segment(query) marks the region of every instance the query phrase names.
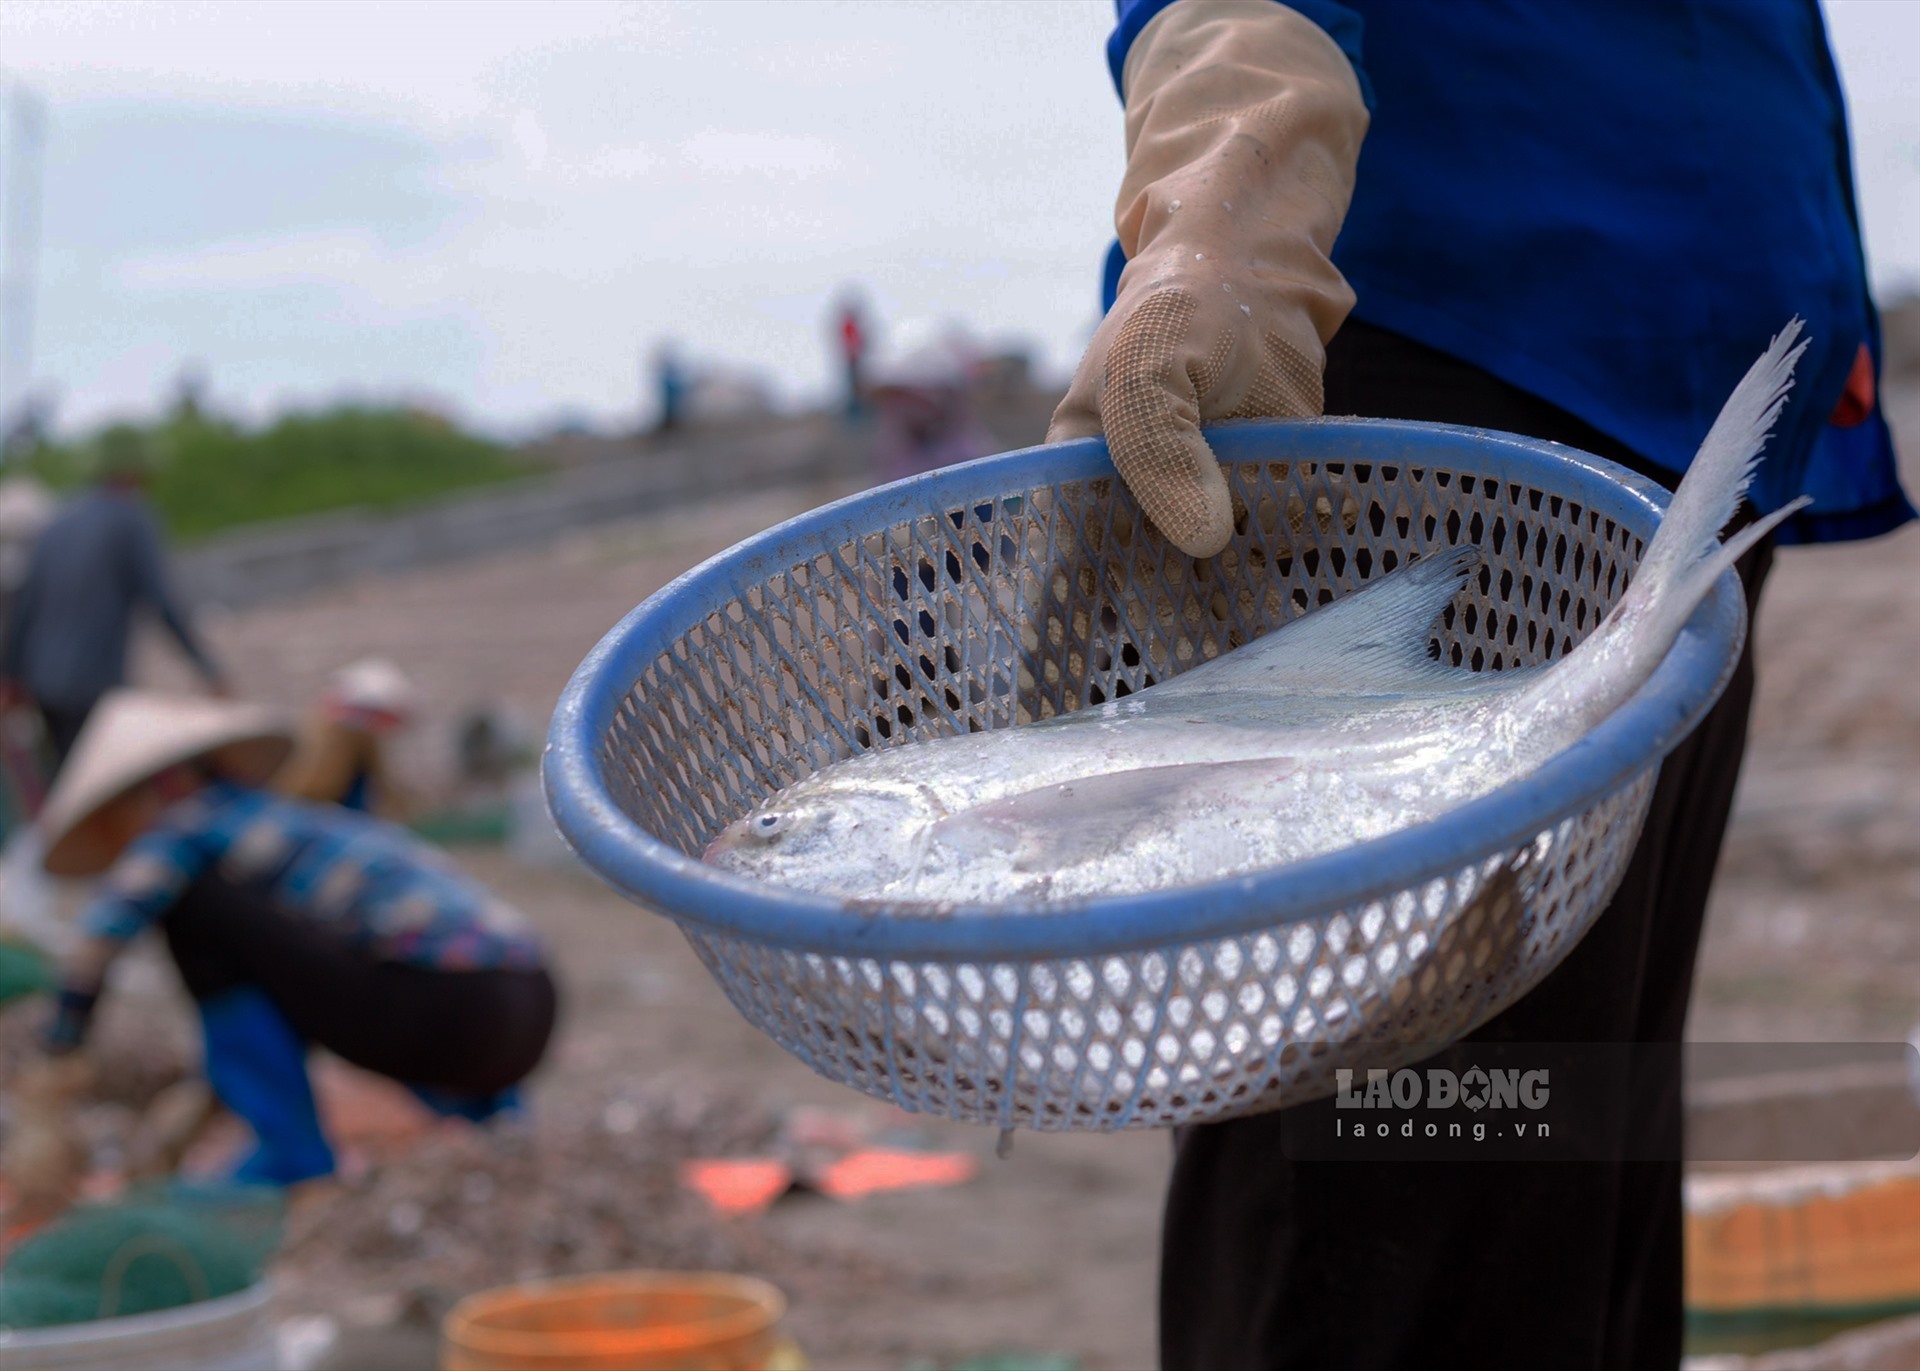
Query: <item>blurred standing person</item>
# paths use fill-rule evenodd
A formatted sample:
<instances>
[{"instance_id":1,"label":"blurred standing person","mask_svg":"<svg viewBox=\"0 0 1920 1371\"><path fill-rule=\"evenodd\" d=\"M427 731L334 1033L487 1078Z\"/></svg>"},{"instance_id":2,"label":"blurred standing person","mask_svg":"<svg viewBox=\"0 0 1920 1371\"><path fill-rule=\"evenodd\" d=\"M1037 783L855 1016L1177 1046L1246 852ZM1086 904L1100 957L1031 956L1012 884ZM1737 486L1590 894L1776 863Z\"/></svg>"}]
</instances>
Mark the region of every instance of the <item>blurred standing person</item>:
<instances>
[{"instance_id":1,"label":"blurred standing person","mask_svg":"<svg viewBox=\"0 0 1920 1371\"><path fill-rule=\"evenodd\" d=\"M368 657L335 672L326 691L301 728L292 757L273 779L273 789L288 796L330 803L389 819L403 818L410 806L404 790L393 776L386 749L391 739L411 722L419 700L416 687L400 668L385 658Z\"/></svg>"},{"instance_id":2,"label":"blurred standing person","mask_svg":"<svg viewBox=\"0 0 1920 1371\"><path fill-rule=\"evenodd\" d=\"M849 421L857 421L865 415L867 398L864 369L869 340L858 294L848 292L842 299L838 309L835 330L845 381L845 415Z\"/></svg>"},{"instance_id":3,"label":"blurred standing person","mask_svg":"<svg viewBox=\"0 0 1920 1371\"><path fill-rule=\"evenodd\" d=\"M225 676L198 638L169 585L160 530L143 493L153 457L145 436L125 425L110 428L99 438L97 481L59 513L36 542L7 624L4 657L0 661L7 699L23 695L37 706L45 721L58 770L100 697L126 681L126 660L135 611L144 605L155 611L213 691L225 693Z\"/></svg>"},{"instance_id":4,"label":"blurred standing person","mask_svg":"<svg viewBox=\"0 0 1920 1371\"><path fill-rule=\"evenodd\" d=\"M688 377L675 347L670 343L663 343L656 348L653 357L653 370L658 409L654 433L662 435L676 432L682 426L686 398L689 387Z\"/></svg>"}]
</instances>

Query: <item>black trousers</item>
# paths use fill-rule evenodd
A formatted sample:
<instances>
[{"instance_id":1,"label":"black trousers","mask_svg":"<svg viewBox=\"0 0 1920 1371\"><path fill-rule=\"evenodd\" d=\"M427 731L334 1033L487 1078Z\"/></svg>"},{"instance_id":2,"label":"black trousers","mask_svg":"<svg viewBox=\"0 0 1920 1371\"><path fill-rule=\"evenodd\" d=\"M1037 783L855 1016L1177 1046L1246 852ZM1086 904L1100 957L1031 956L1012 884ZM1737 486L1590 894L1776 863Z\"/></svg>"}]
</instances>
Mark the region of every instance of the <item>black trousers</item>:
<instances>
[{"instance_id":1,"label":"black trousers","mask_svg":"<svg viewBox=\"0 0 1920 1371\"><path fill-rule=\"evenodd\" d=\"M558 1009L555 985L546 970L441 971L377 960L313 921L287 913L260 891L210 874L197 879L166 914L163 924L170 951L189 994L198 1002L244 986L258 987L272 999L301 1036L354 1064L409 1084L473 1093L492 1093L522 1081L538 1064L550 1038Z\"/></svg>"},{"instance_id":2,"label":"black trousers","mask_svg":"<svg viewBox=\"0 0 1920 1371\"><path fill-rule=\"evenodd\" d=\"M1291 1111L1181 1130L1165 1213L1160 1294L1162 1364L1170 1371L1367 1371L1461 1365L1488 1371L1650 1371L1678 1366L1682 1342L1681 1084L1676 1054L1657 1054L1615 1102L1612 1161L1293 1162L1279 1144ZM1642 836L1613 902L1570 956L1534 991L1474 1034L1473 1040L1547 1043L1678 1042L1682 1032L1706 901L1742 757L1754 682L1750 645L1721 701L1662 767ZM1637 456L1575 418L1468 365L1387 332L1350 321L1329 349L1326 412L1470 424L1568 443L1662 478ZM1739 567L1752 609L1772 556L1764 543ZM1456 1048L1434 1060L1464 1071L1472 1048ZM1331 1118L1331 1101L1301 1107Z\"/></svg>"}]
</instances>

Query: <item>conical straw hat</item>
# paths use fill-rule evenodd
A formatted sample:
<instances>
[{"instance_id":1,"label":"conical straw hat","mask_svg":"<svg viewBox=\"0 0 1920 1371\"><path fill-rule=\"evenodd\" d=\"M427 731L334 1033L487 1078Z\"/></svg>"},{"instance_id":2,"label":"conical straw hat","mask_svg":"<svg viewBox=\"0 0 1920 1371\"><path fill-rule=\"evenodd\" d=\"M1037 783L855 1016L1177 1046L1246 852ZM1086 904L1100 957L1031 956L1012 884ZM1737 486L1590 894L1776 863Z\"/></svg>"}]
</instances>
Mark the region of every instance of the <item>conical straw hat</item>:
<instances>
[{"instance_id":1,"label":"conical straw hat","mask_svg":"<svg viewBox=\"0 0 1920 1371\"><path fill-rule=\"evenodd\" d=\"M292 731L282 714L268 707L213 698L124 689L108 693L94 710L59 775L39 819L45 843L44 867L51 874L69 876L91 875L104 869L115 856L110 839L94 823L104 808L133 788L177 764L200 758L221 774L246 784L263 784L290 752Z\"/></svg>"}]
</instances>

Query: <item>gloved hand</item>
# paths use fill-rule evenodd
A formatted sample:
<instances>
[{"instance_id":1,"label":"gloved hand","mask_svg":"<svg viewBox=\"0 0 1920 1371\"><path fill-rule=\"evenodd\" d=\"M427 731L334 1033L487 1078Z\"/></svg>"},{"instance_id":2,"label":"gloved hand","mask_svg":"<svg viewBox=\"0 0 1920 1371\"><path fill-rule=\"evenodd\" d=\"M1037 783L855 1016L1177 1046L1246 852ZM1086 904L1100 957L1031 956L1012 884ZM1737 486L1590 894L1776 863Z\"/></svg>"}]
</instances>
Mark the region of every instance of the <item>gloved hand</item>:
<instances>
[{"instance_id":1,"label":"gloved hand","mask_svg":"<svg viewBox=\"0 0 1920 1371\"><path fill-rule=\"evenodd\" d=\"M1328 257L1349 202L1368 115L1348 58L1316 24L1273 0L1174 0L1134 40L1124 72L1128 164L1116 205L1116 229L1127 260L1114 306L1100 326L1048 431L1049 441L1105 433L1115 466L1154 524L1182 550L1199 557L1220 553L1232 534L1233 512L1224 477L1199 430L1203 421L1256 416L1303 416L1321 413L1324 347L1353 305L1353 294Z\"/></svg>"}]
</instances>

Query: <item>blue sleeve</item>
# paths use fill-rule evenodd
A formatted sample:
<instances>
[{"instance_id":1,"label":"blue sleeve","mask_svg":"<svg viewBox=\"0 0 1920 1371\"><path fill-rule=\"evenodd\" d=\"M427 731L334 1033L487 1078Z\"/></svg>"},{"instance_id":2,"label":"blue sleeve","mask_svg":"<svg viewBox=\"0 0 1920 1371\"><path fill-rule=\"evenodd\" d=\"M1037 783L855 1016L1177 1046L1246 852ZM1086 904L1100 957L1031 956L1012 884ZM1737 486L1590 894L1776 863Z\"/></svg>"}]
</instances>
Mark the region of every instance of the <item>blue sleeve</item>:
<instances>
[{"instance_id":1,"label":"blue sleeve","mask_svg":"<svg viewBox=\"0 0 1920 1371\"><path fill-rule=\"evenodd\" d=\"M122 943L129 942L151 924L159 920L183 891L215 861L220 844L195 828L163 824L136 838L102 879L96 893L80 915L79 926L87 937Z\"/></svg>"},{"instance_id":2,"label":"blue sleeve","mask_svg":"<svg viewBox=\"0 0 1920 1371\"><path fill-rule=\"evenodd\" d=\"M1101 288L1101 306L1103 314L1111 310L1116 300L1120 278L1128 261L1117 239L1110 244L1103 262Z\"/></svg>"},{"instance_id":3,"label":"blue sleeve","mask_svg":"<svg viewBox=\"0 0 1920 1371\"><path fill-rule=\"evenodd\" d=\"M1359 14L1337 0L1283 0L1287 5L1322 28L1348 58L1353 68L1368 110L1372 113L1375 103L1374 92L1364 67L1362 57L1363 20ZM1124 104L1125 96L1122 77L1127 56L1133 42L1145 26L1174 0L1116 0L1117 24L1107 43L1108 64L1115 87Z\"/></svg>"},{"instance_id":4,"label":"blue sleeve","mask_svg":"<svg viewBox=\"0 0 1920 1371\"><path fill-rule=\"evenodd\" d=\"M219 669L202 645L172 592L158 525L144 509L136 509L128 545L134 560L135 574L140 590L206 680L217 683L222 678Z\"/></svg>"},{"instance_id":5,"label":"blue sleeve","mask_svg":"<svg viewBox=\"0 0 1920 1371\"><path fill-rule=\"evenodd\" d=\"M88 938L122 946L160 918L180 895L218 856L219 841L193 829L163 824L138 838L115 863L80 916L80 930ZM43 1048L56 1054L71 1051L83 1042L101 991L106 965L69 968L57 993L55 1013L41 1035Z\"/></svg>"}]
</instances>

